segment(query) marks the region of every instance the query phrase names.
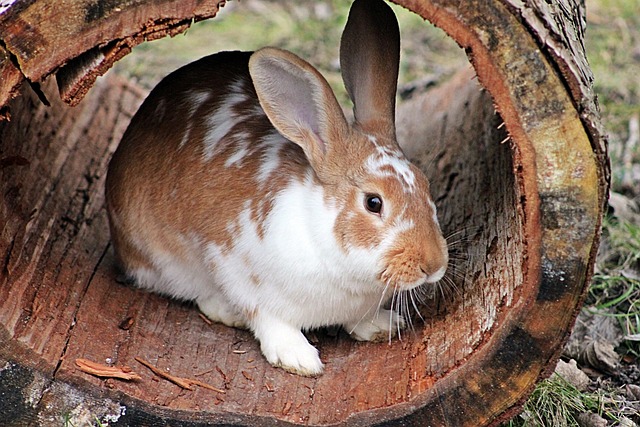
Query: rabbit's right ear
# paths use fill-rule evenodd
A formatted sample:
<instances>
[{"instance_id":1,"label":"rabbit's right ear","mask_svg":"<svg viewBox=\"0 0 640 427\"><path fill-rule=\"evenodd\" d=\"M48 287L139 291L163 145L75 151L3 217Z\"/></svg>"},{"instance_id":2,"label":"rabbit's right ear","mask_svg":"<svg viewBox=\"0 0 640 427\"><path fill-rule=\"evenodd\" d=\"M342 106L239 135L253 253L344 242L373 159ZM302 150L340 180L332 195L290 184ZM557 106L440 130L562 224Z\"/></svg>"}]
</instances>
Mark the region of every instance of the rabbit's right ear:
<instances>
[{"instance_id":1,"label":"rabbit's right ear","mask_svg":"<svg viewBox=\"0 0 640 427\"><path fill-rule=\"evenodd\" d=\"M343 80L349 95L354 104L354 114L356 121L366 129L371 125L380 123L395 129L395 99L397 86L400 52L400 36L397 20L391 8L382 0L355 0L351 7L347 23L342 35L340 50L340 59Z\"/></svg>"},{"instance_id":2,"label":"rabbit's right ear","mask_svg":"<svg viewBox=\"0 0 640 427\"><path fill-rule=\"evenodd\" d=\"M335 143L344 139L348 131L348 124L331 88L322 75L312 66L292 53L275 48L267 47L253 53L249 61L249 69L260 104L274 127L285 137L300 146L316 172L320 172L323 168L325 157Z\"/></svg>"}]
</instances>

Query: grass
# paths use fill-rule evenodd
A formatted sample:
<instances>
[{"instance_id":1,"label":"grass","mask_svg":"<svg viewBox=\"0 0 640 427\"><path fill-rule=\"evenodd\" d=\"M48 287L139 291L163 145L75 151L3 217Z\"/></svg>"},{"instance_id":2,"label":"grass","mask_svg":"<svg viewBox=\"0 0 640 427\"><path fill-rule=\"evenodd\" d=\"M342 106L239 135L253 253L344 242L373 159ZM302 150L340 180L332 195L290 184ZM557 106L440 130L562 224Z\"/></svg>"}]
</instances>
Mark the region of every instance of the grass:
<instances>
[{"instance_id":1,"label":"grass","mask_svg":"<svg viewBox=\"0 0 640 427\"><path fill-rule=\"evenodd\" d=\"M640 74L638 70L640 66L640 16L637 12L638 4L636 0L587 0L588 24L585 43L590 64L595 76L595 89L599 98L604 121L609 132L614 177L613 188L620 191L620 172L621 158L630 135L629 122L632 117L640 115ZM630 157L635 164L640 163L640 143L631 148Z\"/></svg>"},{"instance_id":2,"label":"grass","mask_svg":"<svg viewBox=\"0 0 640 427\"><path fill-rule=\"evenodd\" d=\"M597 267L597 273L590 287L586 305L594 313L606 316L613 316L619 321L621 329L626 338L618 352L623 356L630 355L636 358L640 358L640 226L624 220L614 220L610 218L605 218L603 229L603 235L606 240L608 247L601 251Z\"/></svg>"},{"instance_id":3,"label":"grass","mask_svg":"<svg viewBox=\"0 0 640 427\"><path fill-rule=\"evenodd\" d=\"M72 415L71 413L67 413L63 415L62 426L63 427L81 427L77 425L72 421ZM103 423L98 417L94 417L94 422L90 423L83 427L108 427L109 423Z\"/></svg>"},{"instance_id":4,"label":"grass","mask_svg":"<svg viewBox=\"0 0 640 427\"><path fill-rule=\"evenodd\" d=\"M526 403L521 413L504 425L510 427L573 427L582 425L578 419L580 414L587 413L595 414L607 421L610 426L622 425L637 414L636 410L627 406L626 401L618 390L612 390L598 389L594 391L580 391L561 376L554 373L550 378L540 382Z\"/></svg>"},{"instance_id":5,"label":"grass","mask_svg":"<svg viewBox=\"0 0 640 427\"><path fill-rule=\"evenodd\" d=\"M275 46L289 50L311 62L327 79L342 105L348 105L348 100L340 77L339 56L340 29L344 27L347 18L350 2L342 0L329 0L322 2L311 2L307 0L287 3L247 1L227 3L217 18L194 24L185 34L141 44L133 52L113 66L115 71L136 80L143 86L150 89L165 75L177 68L201 57L223 50L255 50L263 46ZM416 15L400 7L392 5L399 21L403 43L400 70L400 83L409 82L425 75L438 76L449 76L468 61L462 50L443 32ZM428 63L423 58L430 58Z\"/></svg>"},{"instance_id":6,"label":"grass","mask_svg":"<svg viewBox=\"0 0 640 427\"><path fill-rule=\"evenodd\" d=\"M591 396L578 390L560 375L554 374L549 378L539 383L527 402L521 414L507 424L511 427L518 427L522 426L541 427L551 426L566 427L578 425L577 414L584 413L595 406Z\"/></svg>"}]
</instances>

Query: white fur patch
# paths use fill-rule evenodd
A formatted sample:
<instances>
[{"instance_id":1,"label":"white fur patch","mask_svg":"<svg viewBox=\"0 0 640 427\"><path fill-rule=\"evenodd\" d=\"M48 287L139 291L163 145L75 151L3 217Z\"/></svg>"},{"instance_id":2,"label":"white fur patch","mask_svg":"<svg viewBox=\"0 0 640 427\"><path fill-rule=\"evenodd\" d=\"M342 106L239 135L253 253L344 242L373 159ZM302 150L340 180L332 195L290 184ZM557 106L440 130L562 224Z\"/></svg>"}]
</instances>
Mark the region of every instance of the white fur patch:
<instances>
[{"instance_id":1,"label":"white fur patch","mask_svg":"<svg viewBox=\"0 0 640 427\"><path fill-rule=\"evenodd\" d=\"M6 12L17 0L5 0L1 2L0 3L0 15Z\"/></svg>"},{"instance_id":2,"label":"white fur patch","mask_svg":"<svg viewBox=\"0 0 640 427\"><path fill-rule=\"evenodd\" d=\"M189 117L192 117L199 107L211 97L211 91L207 90L191 90L186 92L186 100L188 107Z\"/></svg>"},{"instance_id":3,"label":"white fur patch","mask_svg":"<svg viewBox=\"0 0 640 427\"><path fill-rule=\"evenodd\" d=\"M224 166L227 168L234 166L240 167L244 158L252 152L249 148L250 144L249 140L251 136L248 132L243 131L238 133L234 135L234 140L236 147L236 149L233 154L226 159Z\"/></svg>"},{"instance_id":4,"label":"white fur patch","mask_svg":"<svg viewBox=\"0 0 640 427\"><path fill-rule=\"evenodd\" d=\"M242 116L233 112L237 105L248 100L248 96L243 87L243 81L236 81L230 85L230 92L211 115L206 120L206 126L207 130L203 142L203 161L207 162L214 156L217 145L235 126L243 120Z\"/></svg>"},{"instance_id":5,"label":"white fur patch","mask_svg":"<svg viewBox=\"0 0 640 427\"><path fill-rule=\"evenodd\" d=\"M376 147L376 153L372 154L367 160L365 164L368 171L373 175L381 177L396 177L401 183L405 192L410 193L414 192L416 188L414 172L411 170L410 163L401 151L391 149L385 146L378 145L376 138L369 135L368 138ZM391 168L394 172L390 172L387 168Z\"/></svg>"},{"instance_id":6,"label":"white fur patch","mask_svg":"<svg viewBox=\"0 0 640 427\"><path fill-rule=\"evenodd\" d=\"M191 90L186 92L186 95L183 101L186 106L187 113L186 122L186 128L179 146L179 148L183 148L189 140L191 135L191 131L195 114L202 104L210 98L211 94L210 90ZM157 109L164 103L159 103Z\"/></svg>"},{"instance_id":7,"label":"white fur patch","mask_svg":"<svg viewBox=\"0 0 640 427\"><path fill-rule=\"evenodd\" d=\"M428 199L427 202L433 211L433 215L432 217L433 221L435 224L439 224L438 218L437 215L437 208L435 204L432 200Z\"/></svg>"},{"instance_id":8,"label":"white fur patch","mask_svg":"<svg viewBox=\"0 0 640 427\"><path fill-rule=\"evenodd\" d=\"M277 170L280 165L280 151L284 148L288 141L278 133L274 131L263 138L262 145L267 147L265 152L262 157L257 175L257 182L261 185L267 183L272 173Z\"/></svg>"},{"instance_id":9,"label":"white fur patch","mask_svg":"<svg viewBox=\"0 0 640 427\"><path fill-rule=\"evenodd\" d=\"M358 321L367 312L376 310L382 294L382 288L376 278L379 267L378 258L384 248L369 250L348 250L346 254L338 245L333 233L334 224L339 212L336 207L326 203L323 190L314 184L310 176L305 182L294 182L278 193L264 224L264 238L260 238L257 223L253 221L250 205L246 204L233 227L238 226L232 247L220 247L212 243L206 244L205 256L206 264L214 266L213 281L220 286L231 303L238 307L257 308L260 312L265 311L296 328L307 328Z\"/></svg>"},{"instance_id":10,"label":"white fur patch","mask_svg":"<svg viewBox=\"0 0 640 427\"><path fill-rule=\"evenodd\" d=\"M128 271L136 280L139 286L180 299L192 300L208 294L208 290L211 285L211 279L205 264L200 262L196 255L202 244L200 239L194 235L187 236L178 234L177 239L189 255L189 259L179 259L172 254L161 249L148 246L138 235L137 239L130 238L130 243L146 256L147 260L153 265L153 270L144 268Z\"/></svg>"}]
</instances>

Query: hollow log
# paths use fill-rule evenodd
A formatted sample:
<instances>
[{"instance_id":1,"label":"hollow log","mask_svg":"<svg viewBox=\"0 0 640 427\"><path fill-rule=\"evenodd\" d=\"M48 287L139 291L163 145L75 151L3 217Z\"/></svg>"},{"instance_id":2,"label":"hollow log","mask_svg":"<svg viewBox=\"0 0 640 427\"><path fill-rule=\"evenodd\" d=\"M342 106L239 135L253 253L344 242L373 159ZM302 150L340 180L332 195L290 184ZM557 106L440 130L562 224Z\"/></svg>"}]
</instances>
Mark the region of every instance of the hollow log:
<instances>
[{"instance_id":1,"label":"hollow log","mask_svg":"<svg viewBox=\"0 0 640 427\"><path fill-rule=\"evenodd\" d=\"M302 378L271 367L262 359L258 345L248 332L205 322L194 307L116 283L104 209L103 186L107 163L144 93L133 85L114 76L95 80L139 42L184 31L192 21L213 17L224 1L166 0L115 1L73 0L60 9L53 0L36 0L11 4L0 16L0 111L6 120L0 123L0 416L7 426L62 425L64 420L108 420L114 425L376 425L495 426L516 413L536 383L551 373L580 307L592 272L609 180L607 152L583 45L585 15L579 1L501 0L462 2L447 0L401 0L397 2L443 29L467 52L472 66L442 85L398 106L398 137L406 152L428 174L444 231L452 236L452 286L424 300L412 329L390 343L360 343L335 330L311 331L310 338L320 350L327 371L318 378ZM75 362L82 359L140 375L141 379L132 381L89 375ZM167 377L194 380L182 387ZM169 375L158 376L138 359Z\"/></svg>"}]
</instances>

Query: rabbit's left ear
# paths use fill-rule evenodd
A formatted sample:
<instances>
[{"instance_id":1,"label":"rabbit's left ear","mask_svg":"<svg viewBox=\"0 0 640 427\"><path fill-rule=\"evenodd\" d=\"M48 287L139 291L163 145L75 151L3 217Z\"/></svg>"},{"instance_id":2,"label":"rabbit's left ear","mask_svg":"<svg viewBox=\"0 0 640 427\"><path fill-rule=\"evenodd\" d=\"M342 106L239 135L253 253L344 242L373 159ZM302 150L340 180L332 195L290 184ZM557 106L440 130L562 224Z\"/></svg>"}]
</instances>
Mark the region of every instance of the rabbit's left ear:
<instances>
[{"instance_id":1,"label":"rabbit's left ear","mask_svg":"<svg viewBox=\"0 0 640 427\"><path fill-rule=\"evenodd\" d=\"M331 149L330 145L344 138L348 130L348 125L341 109L329 85L324 78L314 67L290 52L268 47L256 51L250 58L249 69L261 106L274 127L285 137L300 146L316 171L321 170L325 160L327 151Z\"/></svg>"},{"instance_id":2,"label":"rabbit's left ear","mask_svg":"<svg viewBox=\"0 0 640 427\"><path fill-rule=\"evenodd\" d=\"M395 130L395 100L398 76L400 52L400 37L398 24L392 9L382 0L355 0L351 7L347 23L342 36L340 50L340 59L343 79L348 93L354 104L354 115L357 122L366 129L375 124L382 124Z\"/></svg>"}]
</instances>

